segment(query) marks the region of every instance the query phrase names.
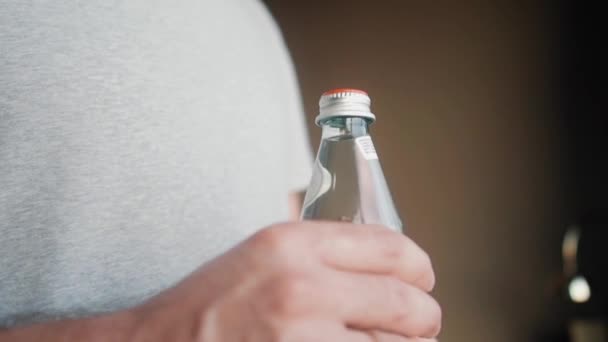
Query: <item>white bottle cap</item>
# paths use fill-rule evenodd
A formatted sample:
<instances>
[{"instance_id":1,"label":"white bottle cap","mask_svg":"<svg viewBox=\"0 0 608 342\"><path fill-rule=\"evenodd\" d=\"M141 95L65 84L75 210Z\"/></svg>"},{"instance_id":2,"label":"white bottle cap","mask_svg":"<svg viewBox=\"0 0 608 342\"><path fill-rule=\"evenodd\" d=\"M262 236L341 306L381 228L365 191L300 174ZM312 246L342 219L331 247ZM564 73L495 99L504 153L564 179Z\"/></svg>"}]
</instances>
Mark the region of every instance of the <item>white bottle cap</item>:
<instances>
[{"instance_id":1,"label":"white bottle cap","mask_svg":"<svg viewBox=\"0 0 608 342\"><path fill-rule=\"evenodd\" d=\"M340 117L359 117L364 118L371 123L375 121L375 116L370 110L371 100L367 93L361 90L348 88L338 88L323 93L319 102L320 112L315 121L317 125L331 118Z\"/></svg>"}]
</instances>

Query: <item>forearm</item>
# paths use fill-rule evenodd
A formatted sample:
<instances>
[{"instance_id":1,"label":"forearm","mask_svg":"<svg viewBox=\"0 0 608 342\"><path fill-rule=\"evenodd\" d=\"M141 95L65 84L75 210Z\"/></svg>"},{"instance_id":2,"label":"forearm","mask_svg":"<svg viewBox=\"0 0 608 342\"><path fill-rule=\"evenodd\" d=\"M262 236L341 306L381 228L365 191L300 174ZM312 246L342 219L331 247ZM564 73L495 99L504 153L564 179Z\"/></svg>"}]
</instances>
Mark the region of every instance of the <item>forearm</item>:
<instances>
[{"instance_id":1,"label":"forearm","mask_svg":"<svg viewBox=\"0 0 608 342\"><path fill-rule=\"evenodd\" d=\"M113 314L91 318L72 320L68 320L44 323L4 330L0 329L0 342L27 342L31 341L62 342L82 341L95 342L100 341L125 342L130 341L135 329L135 318L128 312L121 312Z\"/></svg>"}]
</instances>

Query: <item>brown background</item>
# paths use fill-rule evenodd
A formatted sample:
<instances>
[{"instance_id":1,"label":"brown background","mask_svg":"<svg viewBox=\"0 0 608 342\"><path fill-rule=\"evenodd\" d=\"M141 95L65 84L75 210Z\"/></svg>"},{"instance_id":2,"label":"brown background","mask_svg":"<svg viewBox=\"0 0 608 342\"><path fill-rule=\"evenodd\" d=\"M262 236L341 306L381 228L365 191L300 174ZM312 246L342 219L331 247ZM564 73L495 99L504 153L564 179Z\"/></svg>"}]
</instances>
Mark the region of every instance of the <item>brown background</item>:
<instances>
[{"instance_id":1,"label":"brown background","mask_svg":"<svg viewBox=\"0 0 608 342\"><path fill-rule=\"evenodd\" d=\"M342 1L268 0L267 4L279 22L297 67L314 148L318 147L320 130L313 124L319 95L325 90L336 87L357 87L367 90L372 98L372 108L378 118L372 132L395 201L407 226L407 233L427 249L433 258L438 278L436 293L444 309L443 341L531 341L541 328L553 322L551 280L560 269L559 248L564 217L559 130L551 106L554 44L553 17L551 10L530 2L482 2Z\"/></svg>"}]
</instances>

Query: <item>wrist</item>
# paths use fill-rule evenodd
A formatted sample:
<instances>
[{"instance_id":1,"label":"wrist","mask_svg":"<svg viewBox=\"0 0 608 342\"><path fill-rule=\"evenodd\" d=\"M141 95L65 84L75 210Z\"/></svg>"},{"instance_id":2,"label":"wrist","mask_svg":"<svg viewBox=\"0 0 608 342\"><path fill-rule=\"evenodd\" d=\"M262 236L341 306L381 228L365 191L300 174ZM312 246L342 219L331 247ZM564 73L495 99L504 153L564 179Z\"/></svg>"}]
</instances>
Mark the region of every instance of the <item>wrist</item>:
<instances>
[{"instance_id":1,"label":"wrist","mask_svg":"<svg viewBox=\"0 0 608 342\"><path fill-rule=\"evenodd\" d=\"M87 337L87 341L97 342L98 341L112 341L129 342L133 341L139 326L139 319L135 312L131 310L125 310L94 318L90 318L91 322L87 322L83 324ZM87 327L88 323L91 326Z\"/></svg>"},{"instance_id":2,"label":"wrist","mask_svg":"<svg viewBox=\"0 0 608 342\"><path fill-rule=\"evenodd\" d=\"M58 341L83 341L96 342L106 341L127 342L132 341L131 337L134 333L137 321L135 316L129 310L100 316L80 319L65 320L40 323L32 325L13 328L5 330L0 329L0 342L43 341L53 342Z\"/></svg>"},{"instance_id":3,"label":"wrist","mask_svg":"<svg viewBox=\"0 0 608 342\"><path fill-rule=\"evenodd\" d=\"M60 341L84 341L97 342L106 341L127 342L131 341L137 326L137 320L135 315L128 310L72 321L63 321L55 323L51 323L52 325L56 324L55 328L59 336L63 337Z\"/></svg>"},{"instance_id":4,"label":"wrist","mask_svg":"<svg viewBox=\"0 0 608 342\"><path fill-rule=\"evenodd\" d=\"M178 305L171 305L170 301L158 300L132 309L126 313L131 317L127 320L131 322L125 330L129 342L141 342L164 341L181 342L197 340L200 335L200 323L201 319L194 313L192 309Z\"/></svg>"}]
</instances>

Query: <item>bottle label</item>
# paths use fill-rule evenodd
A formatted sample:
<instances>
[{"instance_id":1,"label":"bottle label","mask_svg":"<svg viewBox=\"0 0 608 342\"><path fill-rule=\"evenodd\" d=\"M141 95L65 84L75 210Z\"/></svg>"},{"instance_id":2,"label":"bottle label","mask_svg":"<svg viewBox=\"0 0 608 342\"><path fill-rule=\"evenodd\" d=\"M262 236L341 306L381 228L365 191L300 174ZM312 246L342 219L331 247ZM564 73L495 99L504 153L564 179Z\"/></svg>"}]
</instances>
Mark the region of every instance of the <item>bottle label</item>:
<instances>
[{"instance_id":1,"label":"bottle label","mask_svg":"<svg viewBox=\"0 0 608 342\"><path fill-rule=\"evenodd\" d=\"M370 136L364 136L355 139L356 143L362 154L366 160L378 159L378 157L374 146L372 140Z\"/></svg>"}]
</instances>

